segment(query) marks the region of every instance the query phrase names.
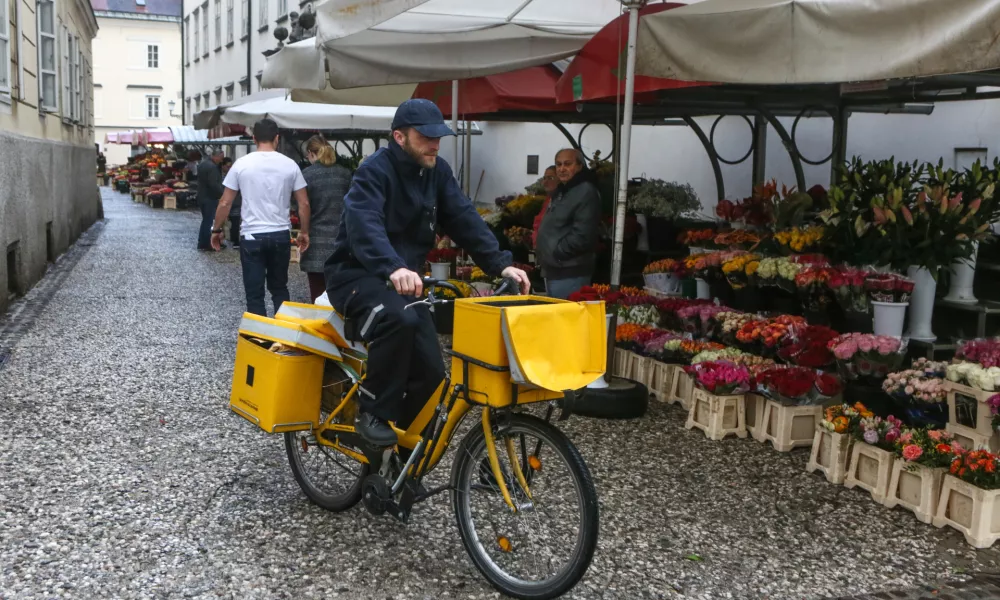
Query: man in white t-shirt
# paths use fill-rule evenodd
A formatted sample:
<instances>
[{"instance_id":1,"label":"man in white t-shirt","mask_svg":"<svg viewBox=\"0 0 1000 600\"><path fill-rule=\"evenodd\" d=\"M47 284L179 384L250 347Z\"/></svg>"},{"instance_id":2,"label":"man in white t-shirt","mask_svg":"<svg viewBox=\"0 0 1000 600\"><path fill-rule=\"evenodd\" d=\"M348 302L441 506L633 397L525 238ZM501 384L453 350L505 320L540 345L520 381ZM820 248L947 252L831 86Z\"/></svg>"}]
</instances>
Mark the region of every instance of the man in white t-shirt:
<instances>
[{"instance_id":1,"label":"man in white t-shirt","mask_svg":"<svg viewBox=\"0 0 1000 600\"><path fill-rule=\"evenodd\" d=\"M224 190L213 224L211 244L217 250L221 249L223 227L237 192L242 195L240 253L248 312L266 317L265 285L270 292L275 314L289 297L287 284L291 245L290 200L293 194L297 202L300 227L296 242L302 253L309 247L309 222L310 210L305 181L297 164L276 150L278 139L278 127L273 120L265 118L254 124L253 135L257 151L236 160L223 182Z\"/></svg>"}]
</instances>

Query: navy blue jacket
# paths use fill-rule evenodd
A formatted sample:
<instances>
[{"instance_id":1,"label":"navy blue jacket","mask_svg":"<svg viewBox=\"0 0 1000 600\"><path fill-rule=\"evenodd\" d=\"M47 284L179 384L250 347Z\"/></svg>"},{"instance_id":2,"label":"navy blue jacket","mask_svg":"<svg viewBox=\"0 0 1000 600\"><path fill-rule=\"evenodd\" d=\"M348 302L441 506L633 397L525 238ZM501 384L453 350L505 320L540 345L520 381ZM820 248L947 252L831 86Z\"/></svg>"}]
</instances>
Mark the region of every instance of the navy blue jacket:
<instances>
[{"instance_id":1,"label":"navy blue jacket","mask_svg":"<svg viewBox=\"0 0 1000 600\"><path fill-rule=\"evenodd\" d=\"M437 224L459 245L470 253L476 263L488 274L497 276L513 262L510 252L501 251L495 237L456 182L451 167L439 156L433 169L424 169L393 140L387 147L380 149L364 161L354 175L349 191L344 197L344 212L332 255L326 262L325 271L328 278L339 273L347 276L346 271L361 270L385 279L401 267L423 274L427 254L434 247Z\"/></svg>"}]
</instances>

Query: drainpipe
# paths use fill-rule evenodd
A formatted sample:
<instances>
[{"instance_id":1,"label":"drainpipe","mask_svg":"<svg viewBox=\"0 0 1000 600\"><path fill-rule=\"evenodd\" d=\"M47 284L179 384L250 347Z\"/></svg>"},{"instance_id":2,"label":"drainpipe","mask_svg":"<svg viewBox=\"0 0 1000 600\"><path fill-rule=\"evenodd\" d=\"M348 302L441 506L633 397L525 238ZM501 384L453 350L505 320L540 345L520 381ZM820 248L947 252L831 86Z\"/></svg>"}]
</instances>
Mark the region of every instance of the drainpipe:
<instances>
[{"instance_id":1,"label":"drainpipe","mask_svg":"<svg viewBox=\"0 0 1000 600\"><path fill-rule=\"evenodd\" d=\"M182 125L186 125L186 113L187 103L185 94L186 80L186 40L185 19L182 12L180 25L181 29L182 50L181 53L182 76L181 91L181 99L180 97L181 107Z\"/></svg>"},{"instance_id":2,"label":"drainpipe","mask_svg":"<svg viewBox=\"0 0 1000 600\"><path fill-rule=\"evenodd\" d=\"M247 29L246 33L247 37L247 46L246 69L248 97L252 92L252 69L251 65L252 49L252 36L251 32L253 28L252 21L252 0L248 0L247 5Z\"/></svg>"}]
</instances>

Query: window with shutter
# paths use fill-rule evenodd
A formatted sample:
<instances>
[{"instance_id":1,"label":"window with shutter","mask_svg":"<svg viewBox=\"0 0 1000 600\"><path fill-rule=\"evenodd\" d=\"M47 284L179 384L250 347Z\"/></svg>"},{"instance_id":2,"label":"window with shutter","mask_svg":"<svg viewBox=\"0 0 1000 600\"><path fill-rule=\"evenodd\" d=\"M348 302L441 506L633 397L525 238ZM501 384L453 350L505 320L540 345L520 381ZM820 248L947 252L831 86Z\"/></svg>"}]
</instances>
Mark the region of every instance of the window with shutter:
<instances>
[{"instance_id":1,"label":"window with shutter","mask_svg":"<svg viewBox=\"0 0 1000 600\"><path fill-rule=\"evenodd\" d=\"M39 76L38 80L39 90L39 104L43 111L58 112L57 59L56 36L56 15L54 2L50 0L38 0L36 16L38 35L38 43L37 47Z\"/></svg>"},{"instance_id":2,"label":"window with shutter","mask_svg":"<svg viewBox=\"0 0 1000 600\"><path fill-rule=\"evenodd\" d=\"M227 0L227 44L233 43L234 39L234 0Z\"/></svg>"},{"instance_id":3,"label":"window with shutter","mask_svg":"<svg viewBox=\"0 0 1000 600\"><path fill-rule=\"evenodd\" d=\"M215 44L215 48L218 49L222 47L222 21L221 0L215 0L214 4Z\"/></svg>"},{"instance_id":4,"label":"window with shutter","mask_svg":"<svg viewBox=\"0 0 1000 600\"><path fill-rule=\"evenodd\" d=\"M8 13L9 4L5 0L0 2L0 95L8 98L11 90L11 65L10 42L10 21Z\"/></svg>"}]
</instances>

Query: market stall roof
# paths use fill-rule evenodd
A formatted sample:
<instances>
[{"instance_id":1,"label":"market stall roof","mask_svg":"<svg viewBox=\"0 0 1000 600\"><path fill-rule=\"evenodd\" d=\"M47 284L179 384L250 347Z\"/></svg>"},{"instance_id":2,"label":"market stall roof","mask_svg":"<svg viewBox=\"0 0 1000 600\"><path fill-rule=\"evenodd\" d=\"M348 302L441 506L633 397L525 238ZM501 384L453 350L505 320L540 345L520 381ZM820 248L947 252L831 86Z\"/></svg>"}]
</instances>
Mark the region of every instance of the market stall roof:
<instances>
[{"instance_id":1,"label":"market stall roof","mask_svg":"<svg viewBox=\"0 0 1000 600\"><path fill-rule=\"evenodd\" d=\"M627 40L628 16L623 14L606 25L588 41L574 58L556 84L556 98L559 103L567 103L600 100L617 100L624 92L624 59ZM671 79L637 76L635 80L635 92L638 101L644 93L660 90L674 89L708 84ZM687 4L671 2L645 5L639 12L641 18L664 11L683 7Z\"/></svg>"},{"instance_id":2,"label":"market stall roof","mask_svg":"<svg viewBox=\"0 0 1000 600\"><path fill-rule=\"evenodd\" d=\"M622 12L618 0L404 0L328 0L317 7L317 54L294 44L285 47L269 58L262 81L263 86L320 89L328 83L338 89L471 78L546 64L575 54L592 35Z\"/></svg>"},{"instance_id":3,"label":"market stall roof","mask_svg":"<svg viewBox=\"0 0 1000 600\"><path fill-rule=\"evenodd\" d=\"M117 132L113 132L111 133L107 133L105 137L104 144L111 144L109 143L118 144L118 138L120 134Z\"/></svg>"},{"instance_id":4,"label":"market stall roof","mask_svg":"<svg viewBox=\"0 0 1000 600\"><path fill-rule=\"evenodd\" d=\"M385 107L349 106L293 102L284 98L272 98L270 99L247 103L225 109L221 116L222 122L249 127L264 117L272 118L281 128L346 131L371 131L388 132L396 108Z\"/></svg>"},{"instance_id":5,"label":"market stall roof","mask_svg":"<svg viewBox=\"0 0 1000 600\"><path fill-rule=\"evenodd\" d=\"M639 20L636 56L636 75L696 81L710 81L743 84L810 84L889 80L902 78L927 77L990 70L1000 67L1000 47L997 43L995 24L1000 21L1000 0L896 0L887 3L862 0L709 0L647 16Z\"/></svg>"},{"instance_id":6,"label":"market stall roof","mask_svg":"<svg viewBox=\"0 0 1000 600\"><path fill-rule=\"evenodd\" d=\"M221 122L219 118L226 109L248 103L275 98L283 98L287 96L289 90L283 89L268 89L215 106L209 107L197 112L193 116L192 122L195 128L200 129L210 129L216 126Z\"/></svg>"},{"instance_id":7,"label":"market stall roof","mask_svg":"<svg viewBox=\"0 0 1000 600\"><path fill-rule=\"evenodd\" d=\"M471 119L489 118L491 114L506 111L531 111L566 112L576 110L572 104L559 105L555 98L555 86L562 72L554 65L543 65L500 74L488 75L472 79L459 81L458 110L459 117ZM417 85L412 97L432 100L439 107L446 118L450 118L452 110L452 81L442 81Z\"/></svg>"}]
</instances>

